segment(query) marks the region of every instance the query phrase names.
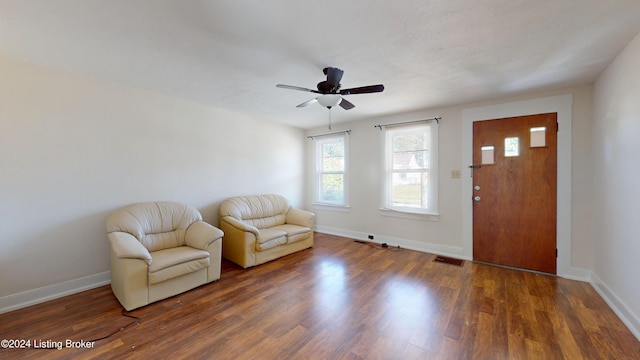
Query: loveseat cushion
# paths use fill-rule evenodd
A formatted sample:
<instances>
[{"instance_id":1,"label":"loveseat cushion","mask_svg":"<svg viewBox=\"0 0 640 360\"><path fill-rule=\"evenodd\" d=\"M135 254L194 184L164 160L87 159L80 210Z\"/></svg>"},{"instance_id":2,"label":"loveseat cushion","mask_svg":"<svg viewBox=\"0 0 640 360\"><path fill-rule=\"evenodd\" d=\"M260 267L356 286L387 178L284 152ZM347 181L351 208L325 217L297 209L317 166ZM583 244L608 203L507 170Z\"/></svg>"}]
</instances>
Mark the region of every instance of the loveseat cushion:
<instances>
[{"instance_id":1,"label":"loveseat cushion","mask_svg":"<svg viewBox=\"0 0 640 360\"><path fill-rule=\"evenodd\" d=\"M268 228L264 229L261 229L258 237L256 243L256 251L263 251L277 246L282 245L287 243L287 233L282 230L274 228Z\"/></svg>"},{"instance_id":2,"label":"loveseat cushion","mask_svg":"<svg viewBox=\"0 0 640 360\"><path fill-rule=\"evenodd\" d=\"M220 217L230 216L249 224L259 229L267 228L285 223L287 212L290 206L288 202L284 197L277 195L261 195L259 196L244 196L236 197L225 200L221 206L220 213Z\"/></svg>"},{"instance_id":3,"label":"loveseat cushion","mask_svg":"<svg viewBox=\"0 0 640 360\"><path fill-rule=\"evenodd\" d=\"M151 252L152 261L149 267L149 283L155 284L208 267L210 263L209 253L204 250L195 249L187 246L178 247Z\"/></svg>"},{"instance_id":4,"label":"loveseat cushion","mask_svg":"<svg viewBox=\"0 0 640 360\"><path fill-rule=\"evenodd\" d=\"M307 227L289 224L275 226L271 229L280 230L285 232L287 236L287 243L291 243L306 239L311 236L311 229Z\"/></svg>"}]
</instances>

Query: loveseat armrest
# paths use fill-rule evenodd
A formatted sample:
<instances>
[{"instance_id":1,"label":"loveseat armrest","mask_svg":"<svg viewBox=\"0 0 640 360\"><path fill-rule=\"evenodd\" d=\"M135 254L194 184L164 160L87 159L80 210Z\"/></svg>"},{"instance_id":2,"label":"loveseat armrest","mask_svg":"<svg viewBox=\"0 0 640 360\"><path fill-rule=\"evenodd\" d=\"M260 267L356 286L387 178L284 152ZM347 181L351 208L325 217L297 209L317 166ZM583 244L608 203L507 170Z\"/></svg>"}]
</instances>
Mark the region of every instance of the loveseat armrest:
<instances>
[{"instance_id":1,"label":"loveseat armrest","mask_svg":"<svg viewBox=\"0 0 640 360\"><path fill-rule=\"evenodd\" d=\"M286 216L286 223L296 225L307 227L313 230L313 221L315 214L311 212L304 210L296 208L290 208Z\"/></svg>"},{"instance_id":2,"label":"loveseat armrest","mask_svg":"<svg viewBox=\"0 0 640 360\"><path fill-rule=\"evenodd\" d=\"M256 227L249 224L243 222L231 216L225 216L221 218L221 222L222 221L228 224L241 231L254 233L253 234L257 237L255 238L259 237L259 231Z\"/></svg>"},{"instance_id":3,"label":"loveseat armrest","mask_svg":"<svg viewBox=\"0 0 640 360\"><path fill-rule=\"evenodd\" d=\"M110 241L114 254L119 258L123 259L127 258L132 259L140 259L145 261L149 266L151 263L151 256L148 250L132 235L128 233L115 231L107 234Z\"/></svg>"},{"instance_id":4,"label":"loveseat armrest","mask_svg":"<svg viewBox=\"0 0 640 360\"><path fill-rule=\"evenodd\" d=\"M189 226L186 231L185 238L186 245L197 249L206 250L209 245L213 242L217 240L221 239L224 234L223 231L203 221L196 221Z\"/></svg>"}]
</instances>

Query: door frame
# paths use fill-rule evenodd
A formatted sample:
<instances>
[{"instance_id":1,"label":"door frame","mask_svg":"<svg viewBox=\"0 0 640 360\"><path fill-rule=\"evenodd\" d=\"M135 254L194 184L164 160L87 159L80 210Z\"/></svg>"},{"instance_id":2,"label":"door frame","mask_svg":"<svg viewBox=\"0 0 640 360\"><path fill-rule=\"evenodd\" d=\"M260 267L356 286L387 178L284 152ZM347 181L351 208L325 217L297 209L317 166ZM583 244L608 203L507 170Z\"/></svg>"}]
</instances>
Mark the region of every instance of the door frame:
<instances>
[{"instance_id":1,"label":"door frame","mask_svg":"<svg viewBox=\"0 0 640 360\"><path fill-rule=\"evenodd\" d=\"M472 165L473 122L478 121L557 112L557 119L559 128L557 140L557 221L556 240L558 252L557 263L557 276L581 280L585 278L585 274L579 269L571 267L571 146L572 112L573 94L560 95L464 109L462 111L462 172L462 220L463 256L469 260L473 259L473 222L472 185L471 170L467 166Z\"/></svg>"}]
</instances>

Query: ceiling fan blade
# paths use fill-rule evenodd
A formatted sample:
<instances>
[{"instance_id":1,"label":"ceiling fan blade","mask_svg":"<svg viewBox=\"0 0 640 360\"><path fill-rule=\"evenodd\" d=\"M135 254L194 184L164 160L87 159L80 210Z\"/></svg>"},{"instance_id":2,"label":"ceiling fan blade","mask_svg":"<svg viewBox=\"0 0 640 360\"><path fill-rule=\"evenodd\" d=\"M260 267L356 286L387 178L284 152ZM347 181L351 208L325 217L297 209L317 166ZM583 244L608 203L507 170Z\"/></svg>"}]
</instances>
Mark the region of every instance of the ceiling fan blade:
<instances>
[{"instance_id":1,"label":"ceiling fan blade","mask_svg":"<svg viewBox=\"0 0 640 360\"><path fill-rule=\"evenodd\" d=\"M344 71L340 69L331 67L328 67L324 69L324 73L326 74L327 78L327 83L333 86L334 87L339 85L341 80L343 76Z\"/></svg>"},{"instance_id":2,"label":"ceiling fan blade","mask_svg":"<svg viewBox=\"0 0 640 360\"><path fill-rule=\"evenodd\" d=\"M346 110L349 110L355 107L355 105L343 98L342 97L342 101L339 104L339 106Z\"/></svg>"},{"instance_id":3,"label":"ceiling fan blade","mask_svg":"<svg viewBox=\"0 0 640 360\"><path fill-rule=\"evenodd\" d=\"M354 88L340 90L340 95L360 94L381 92L384 90L384 86L381 84L377 85L373 85Z\"/></svg>"},{"instance_id":4,"label":"ceiling fan blade","mask_svg":"<svg viewBox=\"0 0 640 360\"><path fill-rule=\"evenodd\" d=\"M295 107L297 107L299 108L308 106L309 105L317 102L318 101L317 98L313 98L300 104Z\"/></svg>"},{"instance_id":5,"label":"ceiling fan blade","mask_svg":"<svg viewBox=\"0 0 640 360\"><path fill-rule=\"evenodd\" d=\"M314 90L306 88L295 86L281 84L277 84L276 87L281 88L295 90L309 92L316 93L320 93L316 90Z\"/></svg>"}]
</instances>

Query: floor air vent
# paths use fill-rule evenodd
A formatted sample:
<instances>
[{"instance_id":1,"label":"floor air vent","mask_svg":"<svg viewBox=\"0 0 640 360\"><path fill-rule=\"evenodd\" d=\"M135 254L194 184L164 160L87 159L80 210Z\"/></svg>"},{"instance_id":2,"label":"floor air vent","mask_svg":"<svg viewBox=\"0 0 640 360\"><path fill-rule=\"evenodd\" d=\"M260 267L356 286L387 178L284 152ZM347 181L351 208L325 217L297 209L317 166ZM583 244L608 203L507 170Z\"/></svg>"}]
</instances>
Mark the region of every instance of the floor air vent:
<instances>
[{"instance_id":1,"label":"floor air vent","mask_svg":"<svg viewBox=\"0 0 640 360\"><path fill-rule=\"evenodd\" d=\"M449 264L458 266L462 266L463 264L463 260L459 259L452 258L443 256L436 256L436 257L433 262L437 262Z\"/></svg>"}]
</instances>

